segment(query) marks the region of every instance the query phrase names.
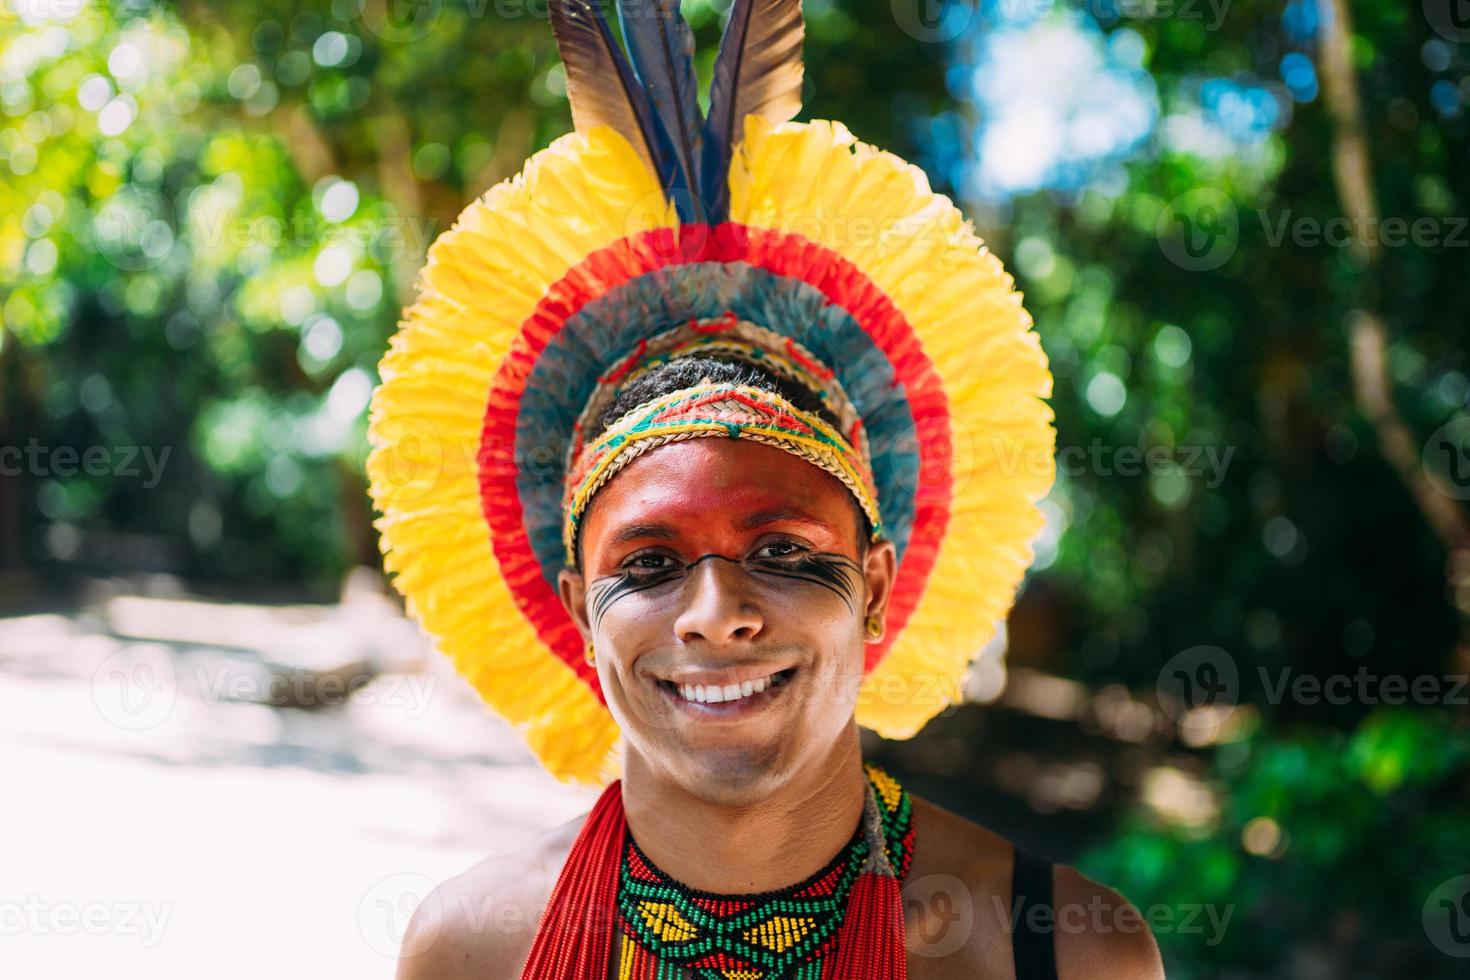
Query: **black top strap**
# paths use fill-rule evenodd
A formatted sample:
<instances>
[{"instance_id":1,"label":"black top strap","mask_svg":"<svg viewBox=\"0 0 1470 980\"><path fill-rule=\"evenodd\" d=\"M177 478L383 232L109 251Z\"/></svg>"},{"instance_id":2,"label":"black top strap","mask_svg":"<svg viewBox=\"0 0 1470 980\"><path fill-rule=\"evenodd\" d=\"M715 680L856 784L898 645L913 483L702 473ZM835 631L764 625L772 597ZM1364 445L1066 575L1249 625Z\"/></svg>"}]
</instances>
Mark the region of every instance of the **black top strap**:
<instances>
[{"instance_id":1,"label":"black top strap","mask_svg":"<svg viewBox=\"0 0 1470 980\"><path fill-rule=\"evenodd\" d=\"M1015 846L1012 882L1012 904L1015 921L1013 945L1016 980L1057 980L1055 953L1055 912L1053 908L1053 862Z\"/></svg>"}]
</instances>

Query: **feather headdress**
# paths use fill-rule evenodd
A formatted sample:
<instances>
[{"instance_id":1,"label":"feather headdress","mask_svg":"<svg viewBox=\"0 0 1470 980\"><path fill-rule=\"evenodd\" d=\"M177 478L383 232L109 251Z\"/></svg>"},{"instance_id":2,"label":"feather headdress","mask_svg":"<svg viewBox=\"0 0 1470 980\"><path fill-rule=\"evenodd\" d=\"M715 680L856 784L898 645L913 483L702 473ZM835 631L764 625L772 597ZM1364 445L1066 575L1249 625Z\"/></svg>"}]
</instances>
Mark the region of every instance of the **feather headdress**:
<instances>
[{"instance_id":1,"label":"feather headdress","mask_svg":"<svg viewBox=\"0 0 1470 980\"><path fill-rule=\"evenodd\" d=\"M550 0L551 23L563 58L575 130L531 157L520 174L491 188L432 246L415 301L383 357L370 415L368 471L386 563L411 612L491 706L514 725L552 774L603 786L616 776L618 730L554 583L565 562L563 492L585 412L655 340L686 324L737 323L774 357L798 358L851 413L855 427L843 436L864 447L882 525L901 557L883 643L869 645L857 721L889 738L908 737L959 696L958 681L1012 604L1042 521L1038 503L1054 480L1051 374L1013 281L949 199L932 191L922 170L856 139L840 122L790 122L800 105L802 18L798 0L734 0L715 65L707 116L700 112L688 29L673 0L624 5L620 19L626 55L594 0Z\"/></svg>"}]
</instances>

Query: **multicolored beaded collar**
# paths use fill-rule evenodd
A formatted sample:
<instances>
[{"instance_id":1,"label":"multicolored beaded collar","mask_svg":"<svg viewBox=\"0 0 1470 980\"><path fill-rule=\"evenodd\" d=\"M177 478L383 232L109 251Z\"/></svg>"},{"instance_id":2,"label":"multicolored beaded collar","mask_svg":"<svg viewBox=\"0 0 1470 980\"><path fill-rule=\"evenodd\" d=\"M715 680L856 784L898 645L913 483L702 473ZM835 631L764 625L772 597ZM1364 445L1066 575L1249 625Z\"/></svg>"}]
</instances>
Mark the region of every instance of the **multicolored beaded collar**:
<instances>
[{"instance_id":1,"label":"multicolored beaded collar","mask_svg":"<svg viewBox=\"0 0 1470 980\"><path fill-rule=\"evenodd\" d=\"M656 868L628 833L618 887L618 924L622 940L617 952L617 980L825 980L830 973L855 882L872 864L888 868L901 884L911 862L915 838L910 797L882 768L869 764L864 766L871 790L864 815L848 844L823 868L800 883L779 890L750 895L721 895L690 889Z\"/></svg>"}]
</instances>

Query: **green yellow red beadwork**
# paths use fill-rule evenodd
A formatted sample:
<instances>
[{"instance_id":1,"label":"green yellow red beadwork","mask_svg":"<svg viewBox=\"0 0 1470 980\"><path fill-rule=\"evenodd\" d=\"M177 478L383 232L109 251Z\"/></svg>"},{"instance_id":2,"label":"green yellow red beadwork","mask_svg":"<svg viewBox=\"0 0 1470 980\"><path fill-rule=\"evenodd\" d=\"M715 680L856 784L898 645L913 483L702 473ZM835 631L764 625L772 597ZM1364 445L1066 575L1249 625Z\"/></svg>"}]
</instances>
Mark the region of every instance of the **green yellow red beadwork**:
<instances>
[{"instance_id":1,"label":"green yellow red beadwork","mask_svg":"<svg viewBox=\"0 0 1470 980\"><path fill-rule=\"evenodd\" d=\"M914 834L911 799L892 776L870 763L864 768L876 806L865 814L847 845L823 868L796 885L756 895L722 895L691 889L657 869L628 834L620 875L617 905L622 944L618 954L618 980L819 980L832 956L855 880L869 865L870 839L882 840L887 866L901 882L911 862Z\"/></svg>"}]
</instances>

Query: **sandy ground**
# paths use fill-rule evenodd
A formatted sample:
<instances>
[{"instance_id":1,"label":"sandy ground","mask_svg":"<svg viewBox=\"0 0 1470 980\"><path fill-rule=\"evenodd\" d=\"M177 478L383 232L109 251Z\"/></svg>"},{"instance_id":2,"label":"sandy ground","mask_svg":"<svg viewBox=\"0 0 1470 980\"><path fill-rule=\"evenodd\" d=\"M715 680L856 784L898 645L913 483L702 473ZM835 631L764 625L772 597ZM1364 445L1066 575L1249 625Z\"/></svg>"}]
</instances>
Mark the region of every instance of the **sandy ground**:
<instances>
[{"instance_id":1,"label":"sandy ground","mask_svg":"<svg viewBox=\"0 0 1470 980\"><path fill-rule=\"evenodd\" d=\"M44 614L0 619L0 976L6 980L99 979L391 977L407 917L430 887L488 855L517 849L533 834L586 811L596 793L563 786L541 772L509 730L482 708L473 692L436 656L423 673L394 673L314 711L257 704L266 676L247 636L235 647L136 641L104 617Z\"/></svg>"}]
</instances>

